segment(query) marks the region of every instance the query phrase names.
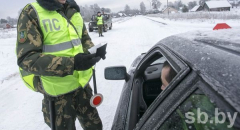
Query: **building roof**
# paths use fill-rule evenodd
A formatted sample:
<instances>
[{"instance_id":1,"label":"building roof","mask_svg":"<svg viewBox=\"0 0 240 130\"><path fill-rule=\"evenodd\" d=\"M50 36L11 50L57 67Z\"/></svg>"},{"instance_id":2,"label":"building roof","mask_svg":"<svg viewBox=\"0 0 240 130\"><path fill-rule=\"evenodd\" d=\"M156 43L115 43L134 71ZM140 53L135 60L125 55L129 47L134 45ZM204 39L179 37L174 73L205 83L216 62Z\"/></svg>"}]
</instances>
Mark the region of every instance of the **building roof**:
<instances>
[{"instance_id":1,"label":"building roof","mask_svg":"<svg viewBox=\"0 0 240 130\"><path fill-rule=\"evenodd\" d=\"M214 0L216 1L206 1L206 5L211 9L216 8L229 7L231 7L231 4L227 1L226 0L220 1Z\"/></svg>"},{"instance_id":2,"label":"building roof","mask_svg":"<svg viewBox=\"0 0 240 130\"><path fill-rule=\"evenodd\" d=\"M172 7L169 7L167 8L167 7L163 9L162 12L166 11L167 9L170 8L168 9L173 9L177 11L178 11L178 10Z\"/></svg>"},{"instance_id":3,"label":"building roof","mask_svg":"<svg viewBox=\"0 0 240 130\"><path fill-rule=\"evenodd\" d=\"M197 5L191 9L190 12L195 12L200 8L198 7L202 7L199 5Z\"/></svg>"}]
</instances>

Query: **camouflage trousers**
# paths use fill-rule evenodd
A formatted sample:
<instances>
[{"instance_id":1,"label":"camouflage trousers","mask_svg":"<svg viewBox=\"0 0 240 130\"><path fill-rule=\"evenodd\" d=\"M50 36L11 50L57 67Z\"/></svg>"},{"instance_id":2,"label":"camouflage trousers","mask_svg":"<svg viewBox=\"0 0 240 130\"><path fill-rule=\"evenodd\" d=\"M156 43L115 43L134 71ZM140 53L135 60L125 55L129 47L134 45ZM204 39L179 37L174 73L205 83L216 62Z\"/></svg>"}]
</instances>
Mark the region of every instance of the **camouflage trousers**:
<instances>
[{"instance_id":1,"label":"camouflage trousers","mask_svg":"<svg viewBox=\"0 0 240 130\"><path fill-rule=\"evenodd\" d=\"M44 96L42 107L42 111L44 116L45 123L50 127L51 127L50 123L50 119L49 100L56 102L55 103L55 115L56 123L55 121L56 129L57 130L76 130L75 125L75 121L77 117L81 125L84 130L102 130L102 123L97 111L97 109L90 106L90 99L92 96L92 90L90 86L88 85L85 89L81 88L71 93L55 98L50 97L45 95Z\"/></svg>"},{"instance_id":2,"label":"camouflage trousers","mask_svg":"<svg viewBox=\"0 0 240 130\"><path fill-rule=\"evenodd\" d=\"M99 36L102 36L103 29L103 25L98 25L98 28Z\"/></svg>"}]
</instances>

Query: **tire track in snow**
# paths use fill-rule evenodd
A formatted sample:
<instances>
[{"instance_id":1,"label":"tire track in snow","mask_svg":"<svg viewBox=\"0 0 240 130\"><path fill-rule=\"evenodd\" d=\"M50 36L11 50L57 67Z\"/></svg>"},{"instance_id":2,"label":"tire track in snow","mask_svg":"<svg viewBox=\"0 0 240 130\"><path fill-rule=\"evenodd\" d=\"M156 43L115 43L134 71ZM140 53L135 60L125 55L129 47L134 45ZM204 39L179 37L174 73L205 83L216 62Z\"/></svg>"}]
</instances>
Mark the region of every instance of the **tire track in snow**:
<instances>
[{"instance_id":1,"label":"tire track in snow","mask_svg":"<svg viewBox=\"0 0 240 130\"><path fill-rule=\"evenodd\" d=\"M160 22L146 17L143 17L150 20L154 22L161 23L159 24L168 25L166 23Z\"/></svg>"},{"instance_id":2,"label":"tire track in snow","mask_svg":"<svg viewBox=\"0 0 240 130\"><path fill-rule=\"evenodd\" d=\"M19 76L19 72L18 72L11 74L8 76L0 80L1 85L4 81L9 80L16 77L17 76Z\"/></svg>"}]
</instances>

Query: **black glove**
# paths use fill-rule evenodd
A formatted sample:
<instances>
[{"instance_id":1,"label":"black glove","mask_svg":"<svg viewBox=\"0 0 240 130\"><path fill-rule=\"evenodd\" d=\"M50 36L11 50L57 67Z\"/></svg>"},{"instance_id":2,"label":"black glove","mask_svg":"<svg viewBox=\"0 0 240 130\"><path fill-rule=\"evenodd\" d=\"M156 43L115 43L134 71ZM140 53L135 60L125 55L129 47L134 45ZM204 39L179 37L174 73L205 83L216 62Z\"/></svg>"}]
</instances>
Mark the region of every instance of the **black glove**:
<instances>
[{"instance_id":1,"label":"black glove","mask_svg":"<svg viewBox=\"0 0 240 130\"><path fill-rule=\"evenodd\" d=\"M107 44L104 45L97 49L96 56L101 57L104 61L106 57L105 58L106 52L106 50Z\"/></svg>"},{"instance_id":2,"label":"black glove","mask_svg":"<svg viewBox=\"0 0 240 130\"><path fill-rule=\"evenodd\" d=\"M74 70L81 71L87 70L89 69L97 63L101 58L99 57L95 57L95 54L86 54L81 53L77 54L74 58Z\"/></svg>"}]
</instances>

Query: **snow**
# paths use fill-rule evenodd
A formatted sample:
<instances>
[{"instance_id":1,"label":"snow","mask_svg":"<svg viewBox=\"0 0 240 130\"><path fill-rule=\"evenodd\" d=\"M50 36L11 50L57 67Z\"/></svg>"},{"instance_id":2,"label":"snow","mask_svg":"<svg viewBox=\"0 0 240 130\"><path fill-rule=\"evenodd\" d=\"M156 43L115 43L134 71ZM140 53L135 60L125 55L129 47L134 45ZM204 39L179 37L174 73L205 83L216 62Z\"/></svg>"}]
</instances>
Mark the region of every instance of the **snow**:
<instances>
[{"instance_id":1,"label":"snow","mask_svg":"<svg viewBox=\"0 0 240 130\"><path fill-rule=\"evenodd\" d=\"M136 57L142 53L146 52L159 41L172 35L192 31L212 31L215 24L204 22L195 22L193 23L185 21L174 21L152 17L137 16L129 18L130 17L114 19L113 30L110 30L102 35L105 37L98 37L98 32L91 32L90 34L95 44L103 43L108 43L106 60L99 62L96 67L96 71L98 92L103 94L104 98L103 104L97 108L104 125L104 130L110 130L114 117L124 82L125 81L109 81L104 79L104 67L113 66L125 65L128 69ZM0 60L1 58L0 67L0 100L0 130L49 130L48 126L44 122L41 110L41 101L43 97L41 94L30 91L27 87L25 87L18 73L15 50L16 40L16 30L13 29L9 31L0 30ZM234 28L238 28L240 25L230 20L229 21ZM76 129L81 130L81 127L78 121L76 121ZM239 35L233 35L235 37L239 37Z\"/></svg>"},{"instance_id":2,"label":"snow","mask_svg":"<svg viewBox=\"0 0 240 130\"><path fill-rule=\"evenodd\" d=\"M178 36L184 37L188 39L193 39L191 40L198 39L205 39L209 38L213 39L217 39L225 41L226 41L226 38L229 43L235 43L240 45L240 27L235 27L237 28L230 29L226 29L214 31L196 31L191 33L187 35L184 33L185 34L181 34ZM226 35L227 34L229 35Z\"/></svg>"},{"instance_id":3,"label":"snow","mask_svg":"<svg viewBox=\"0 0 240 130\"><path fill-rule=\"evenodd\" d=\"M222 1L206 1L206 3L210 9L216 8L227 7L232 7L230 3L228 1L224 0Z\"/></svg>"}]
</instances>

